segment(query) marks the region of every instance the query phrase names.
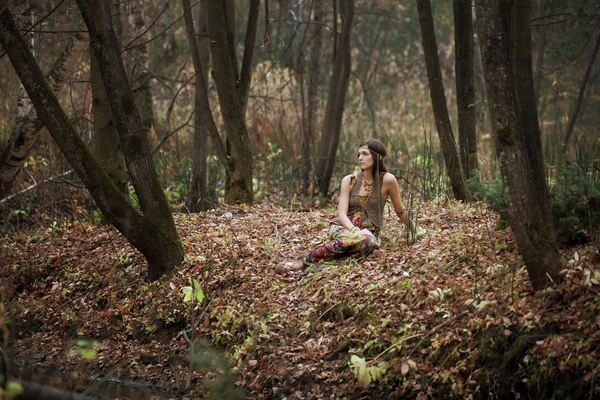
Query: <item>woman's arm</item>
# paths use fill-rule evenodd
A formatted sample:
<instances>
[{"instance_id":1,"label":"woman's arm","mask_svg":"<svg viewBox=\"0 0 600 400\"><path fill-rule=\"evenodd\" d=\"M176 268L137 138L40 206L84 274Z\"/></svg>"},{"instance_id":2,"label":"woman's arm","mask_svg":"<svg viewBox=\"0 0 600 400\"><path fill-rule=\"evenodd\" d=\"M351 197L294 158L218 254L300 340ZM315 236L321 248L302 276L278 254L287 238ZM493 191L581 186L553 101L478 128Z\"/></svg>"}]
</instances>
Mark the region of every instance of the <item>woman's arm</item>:
<instances>
[{"instance_id":1,"label":"woman's arm","mask_svg":"<svg viewBox=\"0 0 600 400\"><path fill-rule=\"evenodd\" d=\"M384 180L383 184L384 188L384 192L390 196L395 211L397 215L404 224L408 224L408 214L407 209L402 202L400 196L398 183L395 177L390 173L386 173L384 176Z\"/></svg>"},{"instance_id":2,"label":"woman's arm","mask_svg":"<svg viewBox=\"0 0 600 400\"><path fill-rule=\"evenodd\" d=\"M346 229L351 230L355 227L350 220L347 215L349 206L349 200L352 187L351 183L351 179L352 175L349 175L343 178L341 186L341 191L339 200L338 205L338 220Z\"/></svg>"}]
</instances>

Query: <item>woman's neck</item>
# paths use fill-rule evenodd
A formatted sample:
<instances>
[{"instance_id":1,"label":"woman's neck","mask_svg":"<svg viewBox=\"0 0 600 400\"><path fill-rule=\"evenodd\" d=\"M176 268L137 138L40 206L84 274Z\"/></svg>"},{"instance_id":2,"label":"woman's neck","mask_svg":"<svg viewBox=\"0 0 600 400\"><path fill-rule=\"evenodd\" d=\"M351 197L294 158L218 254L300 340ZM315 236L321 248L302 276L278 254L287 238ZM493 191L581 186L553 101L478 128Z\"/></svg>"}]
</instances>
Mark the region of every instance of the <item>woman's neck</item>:
<instances>
[{"instance_id":1,"label":"woman's neck","mask_svg":"<svg viewBox=\"0 0 600 400\"><path fill-rule=\"evenodd\" d=\"M374 178L373 177L373 170L372 168L368 168L364 170L362 170L363 175L363 179L364 179L368 182L372 182Z\"/></svg>"}]
</instances>

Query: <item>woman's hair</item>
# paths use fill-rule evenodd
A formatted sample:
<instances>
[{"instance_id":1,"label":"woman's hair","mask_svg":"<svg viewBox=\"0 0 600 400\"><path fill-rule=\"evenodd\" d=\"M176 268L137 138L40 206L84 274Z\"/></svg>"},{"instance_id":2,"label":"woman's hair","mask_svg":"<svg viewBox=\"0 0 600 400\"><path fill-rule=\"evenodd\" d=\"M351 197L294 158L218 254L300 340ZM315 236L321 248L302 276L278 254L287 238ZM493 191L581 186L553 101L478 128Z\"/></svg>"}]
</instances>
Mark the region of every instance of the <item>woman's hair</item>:
<instances>
[{"instance_id":1,"label":"woman's hair","mask_svg":"<svg viewBox=\"0 0 600 400\"><path fill-rule=\"evenodd\" d=\"M376 161L375 170L379 172L379 173L388 171L382 159L387 155L387 151L383 143L376 139L370 139L361 143L359 147L368 147L373 158Z\"/></svg>"},{"instance_id":2,"label":"woman's hair","mask_svg":"<svg viewBox=\"0 0 600 400\"><path fill-rule=\"evenodd\" d=\"M382 159L387 155L387 151L385 147L382 142L376 139L370 139L361 143L360 147L366 146L369 150L372 156L375 161L375 167L373 173L373 181L375 185L374 188L376 194L377 192L377 198L379 218L378 219L379 223L382 223L381 214L381 203L382 199L381 192L381 172L387 172L387 169Z\"/></svg>"}]
</instances>

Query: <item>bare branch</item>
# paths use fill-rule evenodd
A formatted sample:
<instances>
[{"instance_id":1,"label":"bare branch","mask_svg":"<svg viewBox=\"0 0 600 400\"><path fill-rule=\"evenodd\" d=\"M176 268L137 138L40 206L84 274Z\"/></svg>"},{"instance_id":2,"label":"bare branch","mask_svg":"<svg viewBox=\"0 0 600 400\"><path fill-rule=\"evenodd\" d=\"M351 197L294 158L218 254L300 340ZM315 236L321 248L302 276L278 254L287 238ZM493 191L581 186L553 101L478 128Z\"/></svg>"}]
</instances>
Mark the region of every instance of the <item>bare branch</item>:
<instances>
[{"instance_id":1,"label":"bare branch","mask_svg":"<svg viewBox=\"0 0 600 400\"><path fill-rule=\"evenodd\" d=\"M169 5L171 0L167 0L166 4L165 5L159 14L152 22L149 27L136 37L128 43L124 50L128 49L130 45L146 34L156 23L160 18Z\"/></svg>"},{"instance_id":2,"label":"bare branch","mask_svg":"<svg viewBox=\"0 0 600 400\"><path fill-rule=\"evenodd\" d=\"M142 46L155 40L166 32L173 26L177 23L184 17L186 13L190 12L195 6L199 4L201 0L199 0L191 6L188 10L184 11L184 14L178 18L166 28L154 37L145 42L132 46L130 46L132 42L131 42L127 45L123 51L124 52L131 49Z\"/></svg>"}]
</instances>

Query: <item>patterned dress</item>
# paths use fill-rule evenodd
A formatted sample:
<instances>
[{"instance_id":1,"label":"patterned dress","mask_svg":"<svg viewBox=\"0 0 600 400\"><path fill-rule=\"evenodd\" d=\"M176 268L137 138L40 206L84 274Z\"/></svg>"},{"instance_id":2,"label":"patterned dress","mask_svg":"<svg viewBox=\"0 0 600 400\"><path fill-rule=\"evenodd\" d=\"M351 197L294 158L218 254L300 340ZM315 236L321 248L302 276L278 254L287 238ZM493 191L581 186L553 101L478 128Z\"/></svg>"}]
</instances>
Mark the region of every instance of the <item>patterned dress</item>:
<instances>
[{"instance_id":1,"label":"patterned dress","mask_svg":"<svg viewBox=\"0 0 600 400\"><path fill-rule=\"evenodd\" d=\"M303 256L302 260L306 266L323 261L328 261L337 259L362 258L367 256L380 246L380 242L378 236L380 229L369 216L365 208L370 199L370 195L362 196L358 195L362 178L362 173L357 177L353 176L351 180L353 186L351 190L349 210L357 210L347 216L354 225L362 230L354 233L342 226L340 222L336 219L330 223L329 232L329 240L310 252ZM383 177L383 173L381 176L380 185L376 185L373 191L379 190ZM383 205L381 205L379 218L381 219Z\"/></svg>"}]
</instances>

